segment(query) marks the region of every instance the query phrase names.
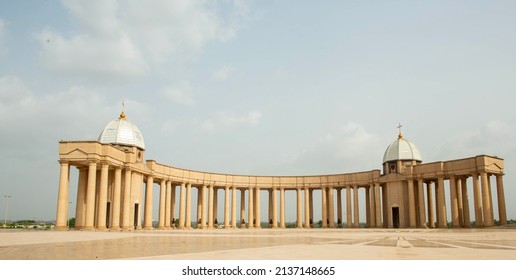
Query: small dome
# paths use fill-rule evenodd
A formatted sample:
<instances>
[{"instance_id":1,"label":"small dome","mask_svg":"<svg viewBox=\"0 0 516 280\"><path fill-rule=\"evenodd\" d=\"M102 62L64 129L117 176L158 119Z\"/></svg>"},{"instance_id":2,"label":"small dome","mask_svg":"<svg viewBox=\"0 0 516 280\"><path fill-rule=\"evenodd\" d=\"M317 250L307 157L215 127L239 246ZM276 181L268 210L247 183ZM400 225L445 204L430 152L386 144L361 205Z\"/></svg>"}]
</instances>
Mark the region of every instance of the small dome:
<instances>
[{"instance_id":1,"label":"small dome","mask_svg":"<svg viewBox=\"0 0 516 280\"><path fill-rule=\"evenodd\" d=\"M132 123L125 118L125 114L122 112L119 118L108 123L102 132L98 139L99 142L106 144L114 144L128 146L135 146L141 149L145 149L144 139L142 134L137 126Z\"/></svg>"},{"instance_id":2,"label":"small dome","mask_svg":"<svg viewBox=\"0 0 516 280\"><path fill-rule=\"evenodd\" d=\"M383 163L400 160L414 160L420 162L422 162L421 152L413 143L405 139L400 133L399 137L390 145L389 145L384 154Z\"/></svg>"}]
</instances>

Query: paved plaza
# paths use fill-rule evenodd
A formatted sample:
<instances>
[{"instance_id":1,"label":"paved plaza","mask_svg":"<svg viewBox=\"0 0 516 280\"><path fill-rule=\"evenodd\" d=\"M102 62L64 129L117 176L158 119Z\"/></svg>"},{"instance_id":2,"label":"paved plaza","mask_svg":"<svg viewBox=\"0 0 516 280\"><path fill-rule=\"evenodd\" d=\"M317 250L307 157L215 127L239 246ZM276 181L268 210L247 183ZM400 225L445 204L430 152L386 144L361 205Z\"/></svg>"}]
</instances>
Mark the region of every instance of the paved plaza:
<instances>
[{"instance_id":1,"label":"paved plaza","mask_svg":"<svg viewBox=\"0 0 516 280\"><path fill-rule=\"evenodd\" d=\"M0 259L9 260L72 260L115 259L194 260L322 260L330 259L335 260L516 260L516 226L507 226L485 229L401 229L289 229L277 230L269 229L251 230L247 229L181 230L151 230L128 232L88 231L28 231L6 230L0 231Z\"/></svg>"}]
</instances>

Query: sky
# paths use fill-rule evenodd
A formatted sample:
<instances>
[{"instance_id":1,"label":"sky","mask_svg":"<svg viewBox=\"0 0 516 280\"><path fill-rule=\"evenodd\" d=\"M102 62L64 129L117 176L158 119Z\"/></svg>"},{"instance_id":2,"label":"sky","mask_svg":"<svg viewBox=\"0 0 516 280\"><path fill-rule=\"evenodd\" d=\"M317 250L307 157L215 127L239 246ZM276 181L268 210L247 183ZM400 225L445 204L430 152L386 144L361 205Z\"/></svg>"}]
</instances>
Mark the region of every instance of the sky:
<instances>
[{"instance_id":1,"label":"sky","mask_svg":"<svg viewBox=\"0 0 516 280\"><path fill-rule=\"evenodd\" d=\"M384 151L397 137L397 126L401 122L404 136L421 150L424 162L442 161L485 154L505 159L504 183L508 218L516 219L516 77L516 1L447 1L265 1L239 0L193 1L182 0L166 1L12 1L0 0L0 158L0 176L1 214L8 208L8 219L55 219L59 172L58 145L59 140L97 140L105 125L119 116L124 99L126 117L139 127L145 137L146 157L171 166L220 173L263 175L309 175L347 173L380 169ZM76 178L71 176L70 202L75 200ZM296 219L293 208L286 219ZM295 194L288 194L287 199L295 200ZM4 195L10 195L8 207Z\"/></svg>"}]
</instances>

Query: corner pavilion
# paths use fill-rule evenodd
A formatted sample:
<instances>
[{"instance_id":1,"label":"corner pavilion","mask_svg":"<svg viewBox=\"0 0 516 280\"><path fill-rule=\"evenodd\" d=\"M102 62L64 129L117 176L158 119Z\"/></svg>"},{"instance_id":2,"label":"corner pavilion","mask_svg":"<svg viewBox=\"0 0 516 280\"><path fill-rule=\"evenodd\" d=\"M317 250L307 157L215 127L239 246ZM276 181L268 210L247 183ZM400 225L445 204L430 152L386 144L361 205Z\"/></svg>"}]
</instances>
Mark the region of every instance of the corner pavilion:
<instances>
[{"instance_id":1,"label":"corner pavilion","mask_svg":"<svg viewBox=\"0 0 516 280\"><path fill-rule=\"evenodd\" d=\"M224 203L221 226L228 228L237 228L237 193L241 194L239 220L243 222L241 227L260 228L262 220L268 222L271 228L285 228L285 192L296 192L296 223L298 228L312 228L315 221L321 220L323 228L344 227L359 228L359 216L365 215L366 227L377 228L447 228L470 227L473 220L476 227L494 227L494 211L498 212L500 226L507 223L503 182L504 160L495 156L479 155L462 159L429 163L423 163L419 149L399 133L397 139L386 148L381 169L351 173L311 176L250 176L212 173L173 167L150 160L144 160L145 145L142 133L122 112L119 118L107 124L97 141L59 141L60 176L57 206L56 229L67 230L70 167L75 166L78 170L77 192L75 218L75 229L88 230L120 230L153 229L153 184L159 184L159 206L158 229L180 228L189 229L194 221L197 228L218 228L218 203ZM268 192L268 218L261 218L261 192ZM314 192L321 192L321 217L314 217ZM359 188L364 188L365 196L360 201L366 204L359 207ZM197 207L197 219L192 221L192 205ZM346 216L344 221L342 194L345 190L346 199L344 203ZM493 193L497 200L497 209L493 209ZM192 195L192 188L198 188L196 199ZM449 188L449 197L445 197L445 188ZM447 220L447 212L451 213L451 221ZM223 197L218 196L219 190L223 192ZM359 209L365 209L365 213L360 213Z\"/></svg>"}]
</instances>

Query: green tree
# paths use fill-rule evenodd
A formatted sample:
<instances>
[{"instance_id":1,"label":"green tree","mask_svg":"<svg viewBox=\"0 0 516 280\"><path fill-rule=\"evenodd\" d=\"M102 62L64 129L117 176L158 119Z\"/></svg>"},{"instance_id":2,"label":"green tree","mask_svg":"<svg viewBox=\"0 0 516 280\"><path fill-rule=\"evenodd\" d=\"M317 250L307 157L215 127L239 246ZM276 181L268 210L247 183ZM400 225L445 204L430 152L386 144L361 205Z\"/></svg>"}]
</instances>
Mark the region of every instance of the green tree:
<instances>
[{"instance_id":1,"label":"green tree","mask_svg":"<svg viewBox=\"0 0 516 280\"><path fill-rule=\"evenodd\" d=\"M68 227L70 228L74 228L75 226L75 216L74 218L70 218L68 221Z\"/></svg>"}]
</instances>

